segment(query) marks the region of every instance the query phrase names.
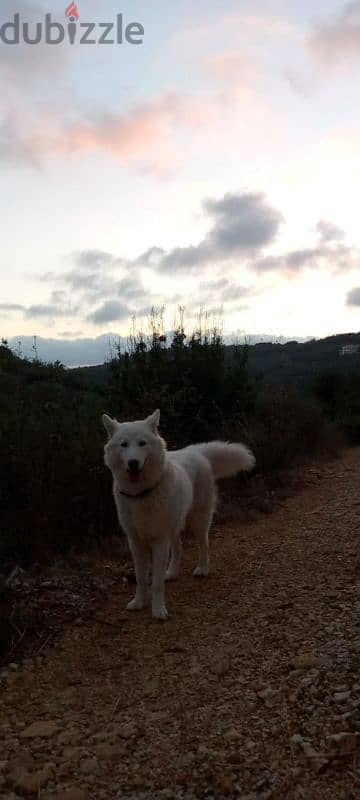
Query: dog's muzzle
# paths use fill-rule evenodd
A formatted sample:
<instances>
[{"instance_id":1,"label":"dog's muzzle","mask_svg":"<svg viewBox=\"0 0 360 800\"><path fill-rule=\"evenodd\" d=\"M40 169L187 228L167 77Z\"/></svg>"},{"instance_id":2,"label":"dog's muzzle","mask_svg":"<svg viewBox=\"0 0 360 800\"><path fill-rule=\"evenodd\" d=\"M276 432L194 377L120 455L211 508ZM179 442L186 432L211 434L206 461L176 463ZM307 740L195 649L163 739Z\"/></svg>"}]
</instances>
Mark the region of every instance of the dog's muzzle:
<instances>
[{"instance_id":1,"label":"dog's muzzle","mask_svg":"<svg viewBox=\"0 0 360 800\"><path fill-rule=\"evenodd\" d=\"M131 481L136 482L139 480L142 470L140 467L139 461L136 459L131 459L130 461L129 459L127 470L129 474L130 478Z\"/></svg>"},{"instance_id":2,"label":"dog's muzzle","mask_svg":"<svg viewBox=\"0 0 360 800\"><path fill-rule=\"evenodd\" d=\"M128 461L128 471L131 473L136 473L140 472L138 460L134 459Z\"/></svg>"}]
</instances>

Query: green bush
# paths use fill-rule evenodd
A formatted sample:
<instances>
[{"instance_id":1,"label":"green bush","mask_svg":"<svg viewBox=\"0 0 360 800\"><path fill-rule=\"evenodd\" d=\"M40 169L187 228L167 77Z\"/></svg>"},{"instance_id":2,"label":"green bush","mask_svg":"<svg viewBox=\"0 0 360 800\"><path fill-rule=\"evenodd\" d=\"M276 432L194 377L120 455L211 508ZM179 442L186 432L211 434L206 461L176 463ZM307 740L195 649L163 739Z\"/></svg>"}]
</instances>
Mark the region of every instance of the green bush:
<instances>
[{"instance_id":1,"label":"green bush","mask_svg":"<svg viewBox=\"0 0 360 800\"><path fill-rule=\"evenodd\" d=\"M91 542L115 534L118 528L111 492L111 477L103 462L104 433L100 417L104 411L122 419L137 419L161 407L161 431L171 449L194 442L216 438L243 440L253 447L260 470L267 472L286 468L307 457L324 445L328 433L317 405L291 391L269 390L249 376L247 367L248 349L243 346L226 348L218 330L203 331L200 326L188 339L181 324L168 343L157 318L152 316L152 336L148 339L140 335L131 337L126 352L117 352L108 366L107 379L100 385L92 384L77 372L73 374L59 363L42 365L36 357L33 361L15 356L4 343L0 348L0 501L2 509L2 532L0 544L1 573L15 562L26 564L50 558L73 547L87 548ZM356 406L349 402L354 414L352 423L356 426Z\"/></svg>"},{"instance_id":2,"label":"green bush","mask_svg":"<svg viewBox=\"0 0 360 800\"><path fill-rule=\"evenodd\" d=\"M85 544L90 537L103 535L117 528L110 495L111 482L102 464L102 452L104 437L100 419L104 406L104 398L92 390L78 391L66 385L67 373L61 366L44 365L13 358L1 349L0 360L0 499L2 510L2 536L0 544L0 561L28 563L65 550L80 543Z\"/></svg>"},{"instance_id":3,"label":"green bush","mask_svg":"<svg viewBox=\"0 0 360 800\"><path fill-rule=\"evenodd\" d=\"M360 443L360 374L357 372L349 372L327 371L320 374L314 383L313 391L320 404L325 415L343 431L345 435L352 443Z\"/></svg>"}]
</instances>

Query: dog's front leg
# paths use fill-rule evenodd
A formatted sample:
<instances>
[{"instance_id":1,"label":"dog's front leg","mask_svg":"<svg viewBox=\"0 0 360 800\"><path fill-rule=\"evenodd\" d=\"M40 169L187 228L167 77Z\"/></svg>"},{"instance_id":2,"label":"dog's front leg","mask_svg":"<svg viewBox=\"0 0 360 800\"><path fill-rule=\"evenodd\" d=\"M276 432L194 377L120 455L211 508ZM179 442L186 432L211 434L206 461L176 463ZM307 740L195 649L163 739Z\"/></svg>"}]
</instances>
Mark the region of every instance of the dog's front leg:
<instances>
[{"instance_id":1,"label":"dog's front leg","mask_svg":"<svg viewBox=\"0 0 360 800\"><path fill-rule=\"evenodd\" d=\"M130 610L140 610L147 604L148 596L149 570L149 551L145 544L137 539L135 536L128 539L130 548L133 557L137 583L136 594L132 601L128 602L127 609Z\"/></svg>"},{"instance_id":2,"label":"dog's front leg","mask_svg":"<svg viewBox=\"0 0 360 800\"><path fill-rule=\"evenodd\" d=\"M164 593L165 583L165 576L169 558L169 544L168 540L155 541L152 548L152 617L164 620L168 615L165 603Z\"/></svg>"}]
</instances>

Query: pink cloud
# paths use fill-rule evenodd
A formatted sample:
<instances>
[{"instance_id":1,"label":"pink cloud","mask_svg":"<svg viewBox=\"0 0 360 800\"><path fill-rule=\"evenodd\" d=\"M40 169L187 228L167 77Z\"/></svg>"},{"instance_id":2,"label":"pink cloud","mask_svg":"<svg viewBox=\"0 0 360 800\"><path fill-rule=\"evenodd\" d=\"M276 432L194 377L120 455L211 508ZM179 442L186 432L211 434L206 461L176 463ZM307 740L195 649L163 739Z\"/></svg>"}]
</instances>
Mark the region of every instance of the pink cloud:
<instances>
[{"instance_id":1,"label":"pink cloud","mask_svg":"<svg viewBox=\"0 0 360 800\"><path fill-rule=\"evenodd\" d=\"M184 97L169 92L155 101L136 106L123 114L97 112L89 116L84 116L62 128L58 123L57 118L53 119L51 113L45 114L32 125L29 132L17 132L14 125L0 128L1 160L18 160L34 164L39 163L48 156L67 156L78 153L104 152L116 157L122 163L132 165L141 164L144 171L164 172L171 166L174 156L176 132L180 129L197 128L211 123L215 113L211 102L203 98L198 101L194 98Z\"/></svg>"}]
</instances>

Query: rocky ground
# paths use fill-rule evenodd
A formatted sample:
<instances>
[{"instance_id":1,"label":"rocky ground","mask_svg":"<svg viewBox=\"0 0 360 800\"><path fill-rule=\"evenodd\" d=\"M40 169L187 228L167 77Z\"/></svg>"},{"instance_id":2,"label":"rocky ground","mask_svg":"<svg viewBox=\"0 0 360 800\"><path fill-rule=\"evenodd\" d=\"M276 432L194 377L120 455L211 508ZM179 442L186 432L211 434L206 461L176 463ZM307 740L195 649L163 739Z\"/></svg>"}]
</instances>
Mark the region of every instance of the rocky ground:
<instances>
[{"instance_id":1,"label":"rocky ground","mask_svg":"<svg viewBox=\"0 0 360 800\"><path fill-rule=\"evenodd\" d=\"M182 577L167 589L169 621L157 624L147 611L132 615L123 610L133 591L130 577L116 559L103 557L92 564L81 562L69 577L66 564L44 577L32 576L28 592L48 603L48 632L22 661L14 642L12 661L0 673L0 800L32 797L44 800L87 800L236 797L240 800L353 800L360 797L360 627L359 614L360 450L348 451L342 459L306 471L303 491L283 501L271 515L260 514L256 522L217 524L212 535L212 574L207 581L195 581L190 574L197 555L191 545L185 551Z\"/></svg>"}]
</instances>

